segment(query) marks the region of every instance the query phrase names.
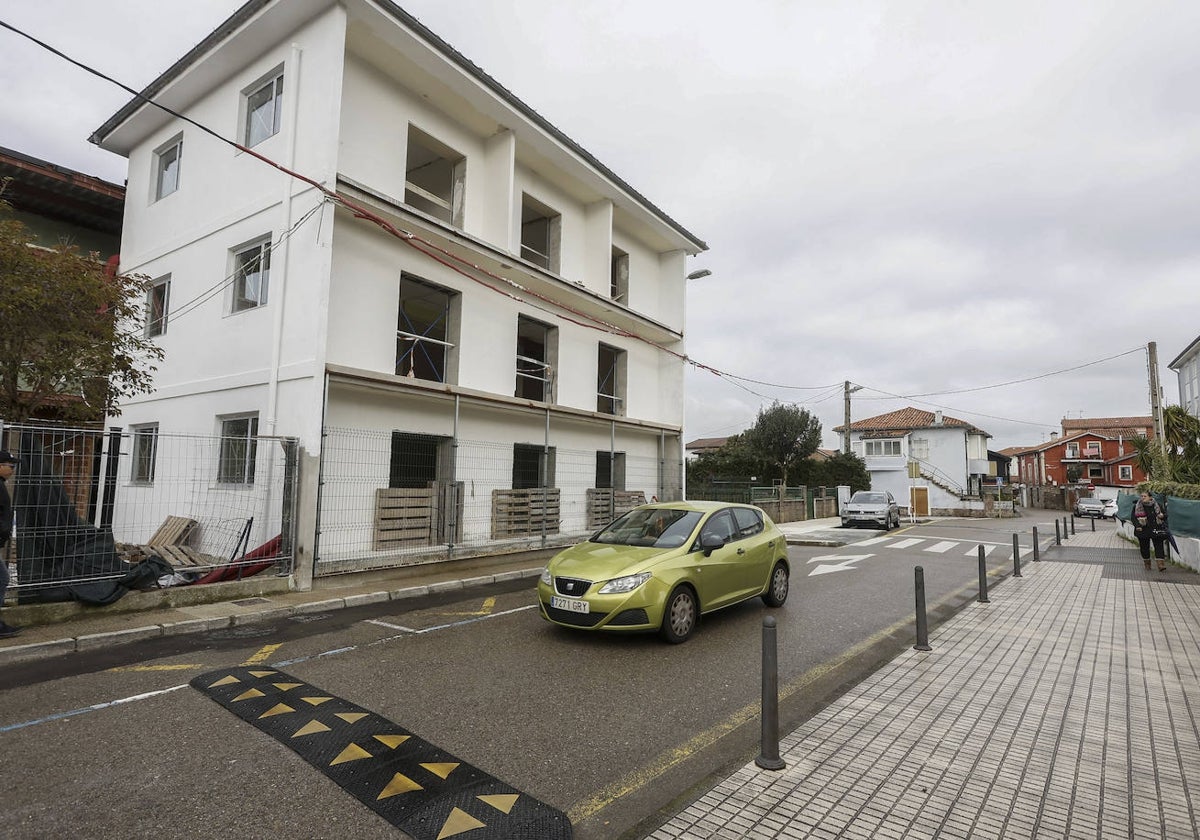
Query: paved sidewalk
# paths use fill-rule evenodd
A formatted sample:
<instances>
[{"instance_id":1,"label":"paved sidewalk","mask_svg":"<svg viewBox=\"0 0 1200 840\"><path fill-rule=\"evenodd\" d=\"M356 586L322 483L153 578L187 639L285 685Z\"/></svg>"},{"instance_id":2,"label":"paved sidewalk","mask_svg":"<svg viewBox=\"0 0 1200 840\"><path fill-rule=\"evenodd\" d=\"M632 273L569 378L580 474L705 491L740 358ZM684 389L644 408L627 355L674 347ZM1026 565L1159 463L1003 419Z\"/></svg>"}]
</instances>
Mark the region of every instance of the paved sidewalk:
<instances>
[{"instance_id":1,"label":"paved sidewalk","mask_svg":"<svg viewBox=\"0 0 1200 840\"><path fill-rule=\"evenodd\" d=\"M1043 553L1043 561L1023 563L1023 578L1010 578L989 592L990 604L973 604L931 632L932 652L907 651L783 739L779 749L787 768L773 773L748 763L647 836L649 840L732 838L1200 838L1200 575L1175 567L1164 573L1144 571L1136 549L1106 522L1094 533L1077 523L1077 535Z\"/></svg>"}]
</instances>

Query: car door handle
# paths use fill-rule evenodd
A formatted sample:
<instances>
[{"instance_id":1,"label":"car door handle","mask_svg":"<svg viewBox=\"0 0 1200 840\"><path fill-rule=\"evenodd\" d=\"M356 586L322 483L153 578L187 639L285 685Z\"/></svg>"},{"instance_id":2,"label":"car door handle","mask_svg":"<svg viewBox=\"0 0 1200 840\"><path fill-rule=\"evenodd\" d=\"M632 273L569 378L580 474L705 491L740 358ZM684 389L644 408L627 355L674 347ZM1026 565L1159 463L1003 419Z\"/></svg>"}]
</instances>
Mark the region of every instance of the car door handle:
<instances>
[{"instance_id":1,"label":"car door handle","mask_svg":"<svg viewBox=\"0 0 1200 840\"><path fill-rule=\"evenodd\" d=\"M744 555L746 552L744 548L740 548L736 551L738 555Z\"/></svg>"}]
</instances>

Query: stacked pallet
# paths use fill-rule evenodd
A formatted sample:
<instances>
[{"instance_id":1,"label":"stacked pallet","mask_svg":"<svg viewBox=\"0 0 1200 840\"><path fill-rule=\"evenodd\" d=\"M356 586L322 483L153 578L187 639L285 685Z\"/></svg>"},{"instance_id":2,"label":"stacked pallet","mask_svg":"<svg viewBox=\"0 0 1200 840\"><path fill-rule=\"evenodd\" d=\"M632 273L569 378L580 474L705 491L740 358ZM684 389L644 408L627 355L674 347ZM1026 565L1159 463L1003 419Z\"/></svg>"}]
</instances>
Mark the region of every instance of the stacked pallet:
<instances>
[{"instance_id":1,"label":"stacked pallet","mask_svg":"<svg viewBox=\"0 0 1200 840\"><path fill-rule=\"evenodd\" d=\"M495 540L519 537L559 534L561 524L560 511L560 490L556 488L517 489L492 490L491 538Z\"/></svg>"},{"instance_id":2,"label":"stacked pallet","mask_svg":"<svg viewBox=\"0 0 1200 840\"><path fill-rule=\"evenodd\" d=\"M598 530L635 507L646 504L645 494L641 491L627 491L598 488L587 488L587 504L588 530L593 531Z\"/></svg>"},{"instance_id":3,"label":"stacked pallet","mask_svg":"<svg viewBox=\"0 0 1200 840\"><path fill-rule=\"evenodd\" d=\"M432 544L435 530L437 506L437 489L432 488L383 488L376 491L373 549L377 550L394 549Z\"/></svg>"}]
</instances>

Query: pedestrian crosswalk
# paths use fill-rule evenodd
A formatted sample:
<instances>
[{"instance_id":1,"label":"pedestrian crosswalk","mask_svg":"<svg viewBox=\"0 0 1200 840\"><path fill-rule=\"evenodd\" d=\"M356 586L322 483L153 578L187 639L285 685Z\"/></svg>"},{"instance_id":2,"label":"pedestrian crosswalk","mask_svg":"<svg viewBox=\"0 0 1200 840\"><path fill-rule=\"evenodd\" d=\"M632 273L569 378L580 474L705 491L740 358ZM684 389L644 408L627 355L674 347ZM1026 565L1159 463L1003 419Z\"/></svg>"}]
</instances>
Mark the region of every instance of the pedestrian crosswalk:
<instances>
[{"instance_id":1,"label":"pedestrian crosswalk","mask_svg":"<svg viewBox=\"0 0 1200 840\"><path fill-rule=\"evenodd\" d=\"M857 548L867 546L895 549L917 549L931 553L944 554L961 551L964 556L977 557L981 546L985 556L989 556L994 552L1007 546L1011 554L1011 542L1006 543L928 538L878 536L848 544L848 547ZM1020 552L1032 551L1032 545L1020 545Z\"/></svg>"}]
</instances>

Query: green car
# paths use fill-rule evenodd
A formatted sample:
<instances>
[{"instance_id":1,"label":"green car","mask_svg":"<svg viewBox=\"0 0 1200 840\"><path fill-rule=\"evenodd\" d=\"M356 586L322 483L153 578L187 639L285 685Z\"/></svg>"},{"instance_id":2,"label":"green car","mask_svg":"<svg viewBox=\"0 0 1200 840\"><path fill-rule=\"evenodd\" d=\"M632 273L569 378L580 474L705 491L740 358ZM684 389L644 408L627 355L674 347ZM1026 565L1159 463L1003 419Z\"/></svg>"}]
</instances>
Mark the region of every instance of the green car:
<instances>
[{"instance_id":1,"label":"green car","mask_svg":"<svg viewBox=\"0 0 1200 840\"><path fill-rule=\"evenodd\" d=\"M633 509L584 542L557 554L544 569L537 587L542 617L553 623L568 627L613 631L657 631L670 643L686 642L696 628L699 616L758 596L770 607L780 607L788 596L790 575L785 536L764 512L755 506L714 502L677 502L646 505Z\"/></svg>"}]
</instances>

